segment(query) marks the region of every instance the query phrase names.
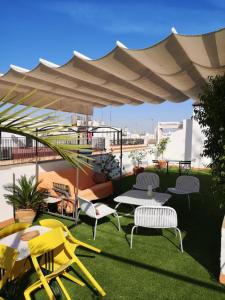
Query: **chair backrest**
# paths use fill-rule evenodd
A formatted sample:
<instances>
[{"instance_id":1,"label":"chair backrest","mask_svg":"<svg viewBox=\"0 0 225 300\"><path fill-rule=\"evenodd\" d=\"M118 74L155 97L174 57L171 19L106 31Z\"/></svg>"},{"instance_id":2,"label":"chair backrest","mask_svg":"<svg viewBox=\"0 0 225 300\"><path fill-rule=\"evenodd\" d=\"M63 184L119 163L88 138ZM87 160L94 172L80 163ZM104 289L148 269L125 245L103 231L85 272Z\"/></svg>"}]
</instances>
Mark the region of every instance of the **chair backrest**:
<instances>
[{"instance_id":1,"label":"chair backrest","mask_svg":"<svg viewBox=\"0 0 225 300\"><path fill-rule=\"evenodd\" d=\"M133 186L140 189L146 190L148 189L148 185L151 185L153 189L155 189L159 187L159 176L155 173L148 172L145 172L138 174L136 180L136 184Z\"/></svg>"},{"instance_id":2,"label":"chair backrest","mask_svg":"<svg viewBox=\"0 0 225 300\"><path fill-rule=\"evenodd\" d=\"M5 227L0 230L0 239L12 234L16 232L24 230L30 226L30 224L26 223L14 223L12 224L11 224Z\"/></svg>"},{"instance_id":3,"label":"chair backrest","mask_svg":"<svg viewBox=\"0 0 225 300\"><path fill-rule=\"evenodd\" d=\"M0 245L0 289L3 287L6 282L10 277L10 274L17 257L18 253L15 249L8 247L4 245Z\"/></svg>"},{"instance_id":4,"label":"chair backrest","mask_svg":"<svg viewBox=\"0 0 225 300\"><path fill-rule=\"evenodd\" d=\"M41 226L48 227L54 229L59 227L63 229L64 231L66 226L61 222L57 220L53 219L43 219L45 220L40 220L39 222Z\"/></svg>"},{"instance_id":5,"label":"chair backrest","mask_svg":"<svg viewBox=\"0 0 225 300\"><path fill-rule=\"evenodd\" d=\"M65 239L62 228L58 227L44 234L34 238L29 241L28 244L30 251L31 257L37 257L54 250L64 244L66 240Z\"/></svg>"},{"instance_id":6,"label":"chair backrest","mask_svg":"<svg viewBox=\"0 0 225 300\"><path fill-rule=\"evenodd\" d=\"M79 202L80 208L82 211L86 213L86 215L90 216L91 217L96 218L96 210L92 202L89 201L84 199L79 198Z\"/></svg>"},{"instance_id":7,"label":"chair backrest","mask_svg":"<svg viewBox=\"0 0 225 300\"><path fill-rule=\"evenodd\" d=\"M173 228L177 227L177 214L175 210L173 208L164 206L163 207L159 206L140 206L135 209L134 220L134 224L138 226L146 227L151 228Z\"/></svg>"},{"instance_id":8,"label":"chair backrest","mask_svg":"<svg viewBox=\"0 0 225 300\"><path fill-rule=\"evenodd\" d=\"M194 176L190 176L182 175L183 176L179 176L176 181L176 188L182 190L192 193L196 193L199 192L200 188L200 182L198 178Z\"/></svg>"},{"instance_id":9,"label":"chair backrest","mask_svg":"<svg viewBox=\"0 0 225 300\"><path fill-rule=\"evenodd\" d=\"M67 232L67 234L66 238L70 238L71 241L71 237L75 242L76 239L74 238L69 230L66 225L65 225L61 222L57 220L53 219L44 219L39 221L40 225L46 227L54 229L56 228L60 228L65 232Z\"/></svg>"},{"instance_id":10,"label":"chair backrest","mask_svg":"<svg viewBox=\"0 0 225 300\"><path fill-rule=\"evenodd\" d=\"M70 198L71 196L70 187L68 185L55 182L53 182L53 189L54 191L62 196L67 197L65 198Z\"/></svg>"}]
</instances>

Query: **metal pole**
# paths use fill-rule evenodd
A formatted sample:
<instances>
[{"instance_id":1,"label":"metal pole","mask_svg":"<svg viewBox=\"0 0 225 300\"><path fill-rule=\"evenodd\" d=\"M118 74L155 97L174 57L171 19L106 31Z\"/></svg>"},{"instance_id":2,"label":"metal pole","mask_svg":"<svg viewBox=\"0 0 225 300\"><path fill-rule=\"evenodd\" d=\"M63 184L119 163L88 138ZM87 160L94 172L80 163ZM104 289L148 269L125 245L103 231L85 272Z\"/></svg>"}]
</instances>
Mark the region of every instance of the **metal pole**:
<instances>
[{"instance_id":1,"label":"metal pole","mask_svg":"<svg viewBox=\"0 0 225 300\"><path fill-rule=\"evenodd\" d=\"M122 181L122 167L123 169L122 165L123 163L122 158L123 154L122 143L122 129L119 131L120 135L120 191L121 193Z\"/></svg>"},{"instance_id":2,"label":"metal pole","mask_svg":"<svg viewBox=\"0 0 225 300\"><path fill-rule=\"evenodd\" d=\"M35 170L36 182L38 182L38 142L39 141L35 140L35 154L36 158L35 163ZM38 135L38 129L36 129L36 138Z\"/></svg>"},{"instance_id":3,"label":"metal pole","mask_svg":"<svg viewBox=\"0 0 225 300\"><path fill-rule=\"evenodd\" d=\"M15 173L13 173L13 194L15 194L15 183L16 181L15 177ZM15 207L13 204L13 215L15 221Z\"/></svg>"}]
</instances>

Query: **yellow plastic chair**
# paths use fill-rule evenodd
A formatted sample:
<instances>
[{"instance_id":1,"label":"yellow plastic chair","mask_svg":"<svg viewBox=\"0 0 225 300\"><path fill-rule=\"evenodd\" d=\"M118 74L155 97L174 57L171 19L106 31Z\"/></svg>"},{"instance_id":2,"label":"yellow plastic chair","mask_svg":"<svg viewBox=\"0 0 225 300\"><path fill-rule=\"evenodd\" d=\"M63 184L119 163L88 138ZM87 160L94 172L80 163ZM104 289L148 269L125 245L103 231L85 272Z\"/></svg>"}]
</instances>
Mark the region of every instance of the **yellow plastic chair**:
<instances>
[{"instance_id":1,"label":"yellow plastic chair","mask_svg":"<svg viewBox=\"0 0 225 300\"><path fill-rule=\"evenodd\" d=\"M52 228L54 229L59 227L63 229L63 231L67 233L66 239L67 237L67 239L70 243L73 250L75 251L78 246L81 246L88 249L98 253L102 252L101 251L100 249L92 246L77 239L73 236L66 225L59 221L54 219L43 219L45 220L40 220L39 222L41 226Z\"/></svg>"},{"instance_id":2,"label":"yellow plastic chair","mask_svg":"<svg viewBox=\"0 0 225 300\"><path fill-rule=\"evenodd\" d=\"M67 300L72 300L68 293L59 276L63 276L82 286L86 285L85 284L68 273L67 274L67 270L74 262L69 244L67 243L62 229L60 228L56 228L40 236L33 239L28 242L32 262L38 276L39 280L26 289L24 293L25 300L31 300L30 294L37 289L43 286L50 300L56 300L56 299L51 289L49 284L52 279L56 279L56 280L62 291L64 295ZM43 269L47 270L49 274L45 276Z\"/></svg>"},{"instance_id":3,"label":"yellow plastic chair","mask_svg":"<svg viewBox=\"0 0 225 300\"><path fill-rule=\"evenodd\" d=\"M23 259L25 260L16 261L12 268L11 273L11 278L12 280L18 277L30 269L30 263L28 259ZM26 223L14 223L5 227L0 230L0 239L17 232L24 230L30 226L30 224Z\"/></svg>"},{"instance_id":4,"label":"yellow plastic chair","mask_svg":"<svg viewBox=\"0 0 225 300\"><path fill-rule=\"evenodd\" d=\"M16 232L18 232L24 230L30 226L30 224L26 223L15 223L11 224L1 229L0 230L0 239L1 239Z\"/></svg>"},{"instance_id":5,"label":"yellow plastic chair","mask_svg":"<svg viewBox=\"0 0 225 300\"><path fill-rule=\"evenodd\" d=\"M10 282L11 276L11 271L18 255L18 252L14 249L10 247L8 247L4 245L0 245L0 289L2 289L2 288L9 279Z\"/></svg>"},{"instance_id":6,"label":"yellow plastic chair","mask_svg":"<svg viewBox=\"0 0 225 300\"><path fill-rule=\"evenodd\" d=\"M74 262L87 278L96 289L102 297L106 295L106 293L103 289L90 273L80 260L78 258L75 254L74 252L78 246L81 246L99 253L101 252L101 250L78 240L71 234L68 228L64 224L57 220L51 219L45 219L38 222L43 226L51 228L56 228L60 227L63 231L67 233L67 235L66 239L70 247Z\"/></svg>"}]
</instances>

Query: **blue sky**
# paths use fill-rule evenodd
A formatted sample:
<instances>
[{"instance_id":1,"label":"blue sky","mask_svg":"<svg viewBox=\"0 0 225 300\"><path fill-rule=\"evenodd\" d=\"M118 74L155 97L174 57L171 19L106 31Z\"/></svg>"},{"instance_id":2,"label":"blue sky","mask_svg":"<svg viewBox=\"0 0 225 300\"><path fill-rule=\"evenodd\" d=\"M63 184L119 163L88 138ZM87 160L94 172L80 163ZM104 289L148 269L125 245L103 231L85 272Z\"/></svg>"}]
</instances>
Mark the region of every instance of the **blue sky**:
<instances>
[{"instance_id":1,"label":"blue sky","mask_svg":"<svg viewBox=\"0 0 225 300\"><path fill-rule=\"evenodd\" d=\"M225 1L221 0L190 1L170 0L147 1L142 0L136 1L115 1L92 0L72 1L62 0L58 1L52 0L27 1L15 0L0 0L1 16L0 37L1 35L0 58L0 73L7 72L10 63L30 69L38 64L38 58L44 58L58 64L64 64L72 55L72 51L76 50L94 59L98 58L114 48L117 40L134 49L150 46L164 38L170 33L173 26L182 34L198 34L216 30L225 27ZM150 131L157 121L178 121L191 116L192 112L192 100L179 104L175 104L167 102L160 105L125 106L118 108L95 109L94 117L109 122L110 118L112 125L127 126L136 132L142 129Z\"/></svg>"}]
</instances>

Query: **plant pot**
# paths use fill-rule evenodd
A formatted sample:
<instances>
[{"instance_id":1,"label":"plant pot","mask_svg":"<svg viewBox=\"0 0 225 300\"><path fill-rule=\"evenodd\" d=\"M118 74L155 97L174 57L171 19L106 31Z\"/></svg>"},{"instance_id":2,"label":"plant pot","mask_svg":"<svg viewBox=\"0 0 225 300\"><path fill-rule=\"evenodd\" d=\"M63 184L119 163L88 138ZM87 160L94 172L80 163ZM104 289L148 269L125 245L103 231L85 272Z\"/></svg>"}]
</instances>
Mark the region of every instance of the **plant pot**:
<instances>
[{"instance_id":1,"label":"plant pot","mask_svg":"<svg viewBox=\"0 0 225 300\"><path fill-rule=\"evenodd\" d=\"M15 219L19 221L20 222L22 222L32 224L34 219L36 215L36 211L35 211L32 209L18 209L17 211L16 209L15 215Z\"/></svg>"},{"instance_id":2,"label":"plant pot","mask_svg":"<svg viewBox=\"0 0 225 300\"><path fill-rule=\"evenodd\" d=\"M143 167L139 167L135 166L133 169L134 176L135 175L136 175L140 173L144 172L144 168Z\"/></svg>"},{"instance_id":3,"label":"plant pot","mask_svg":"<svg viewBox=\"0 0 225 300\"><path fill-rule=\"evenodd\" d=\"M159 160L158 165L159 163L159 169L163 169L166 168L166 161L164 160Z\"/></svg>"},{"instance_id":4,"label":"plant pot","mask_svg":"<svg viewBox=\"0 0 225 300\"><path fill-rule=\"evenodd\" d=\"M93 175L93 180L96 184L103 183L108 181L107 175L105 173L101 172L97 173L99 172L95 172Z\"/></svg>"}]
</instances>

